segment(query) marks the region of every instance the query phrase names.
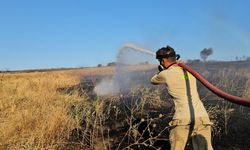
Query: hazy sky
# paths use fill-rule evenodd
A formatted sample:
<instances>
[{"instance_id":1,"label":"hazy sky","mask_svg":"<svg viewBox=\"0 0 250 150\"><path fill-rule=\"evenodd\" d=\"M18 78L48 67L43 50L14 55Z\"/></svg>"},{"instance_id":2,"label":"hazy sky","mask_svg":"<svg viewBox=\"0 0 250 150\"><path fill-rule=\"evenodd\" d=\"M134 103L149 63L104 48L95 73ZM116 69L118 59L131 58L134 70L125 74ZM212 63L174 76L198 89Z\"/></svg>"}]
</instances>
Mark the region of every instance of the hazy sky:
<instances>
[{"instance_id":1,"label":"hazy sky","mask_svg":"<svg viewBox=\"0 0 250 150\"><path fill-rule=\"evenodd\" d=\"M183 59L196 59L200 58L200 51L204 48L212 47L215 53L208 59L223 60L231 60L238 56L250 56L250 1L246 0L182 0L118 0L21 0L0 0L0 70L32 69L43 68L72 67L78 67L97 66L97 64L105 64L109 62L115 61L118 49L125 43L133 43L141 47L155 51L159 48L166 45L171 45L181 55Z\"/></svg>"}]
</instances>

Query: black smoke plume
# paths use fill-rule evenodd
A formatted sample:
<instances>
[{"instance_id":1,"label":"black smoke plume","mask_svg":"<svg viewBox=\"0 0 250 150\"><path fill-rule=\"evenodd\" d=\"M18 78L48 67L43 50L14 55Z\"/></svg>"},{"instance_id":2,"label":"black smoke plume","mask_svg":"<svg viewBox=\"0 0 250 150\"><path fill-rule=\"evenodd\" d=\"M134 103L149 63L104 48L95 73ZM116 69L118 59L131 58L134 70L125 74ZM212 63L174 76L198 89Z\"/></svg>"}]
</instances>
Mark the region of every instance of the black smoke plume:
<instances>
[{"instance_id":1,"label":"black smoke plume","mask_svg":"<svg viewBox=\"0 0 250 150\"><path fill-rule=\"evenodd\" d=\"M213 54L213 49L211 48L204 48L200 53L201 59L204 61L206 61L208 57L209 56Z\"/></svg>"}]
</instances>

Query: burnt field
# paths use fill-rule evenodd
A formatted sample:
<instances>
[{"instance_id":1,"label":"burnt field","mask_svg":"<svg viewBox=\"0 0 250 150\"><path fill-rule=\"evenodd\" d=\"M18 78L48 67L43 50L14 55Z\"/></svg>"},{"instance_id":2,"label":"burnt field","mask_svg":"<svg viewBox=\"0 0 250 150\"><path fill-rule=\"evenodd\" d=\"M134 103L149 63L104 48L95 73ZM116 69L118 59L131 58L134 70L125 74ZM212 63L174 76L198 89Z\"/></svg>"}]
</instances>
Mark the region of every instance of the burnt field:
<instances>
[{"instance_id":1,"label":"burnt field","mask_svg":"<svg viewBox=\"0 0 250 150\"><path fill-rule=\"evenodd\" d=\"M81 80L80 84L73 87L64 89L66 91L77 89L87 94L90 100L97 102L98 110L93 110L95 115L87 122L83 116L83 129L79 129L73 134L82 135L77 139L82 141L90 148L94 148L95 144L98 140L102 140L102 145L109 149L169 149L169 142L168 140L169 128L168 124L171 119L173 112L173 104L165 90L165 86L152 86L149 82L150 77L158 70L151 69L140 71L135 70L125 75L128 78L133 81L132 88L122 91L116 95L97 96L93 91L95 85L104 78L108 78L111 76L87 76ZM200 96L208 112L213 123L213 145L215 149L248 149L250 140L249 133L250 113L249 108L233 104L218 97L206 89L198 82ZM211 63L189 64L217 87L229 93L242 97L249 97L250 83L250 72L245 62L231 63L217 63L213 62ZM92 136L97 137L97 141L91 141ZM82 134L89 129L88 135ZM96 119L98 120L96 126L93 126ZM84 109L80 111L84 113Z\"/></svg>"},{"instance_id":2,"label":"burnt field","mask_svg":"<svg viewBox=\"0 0 250 150\"><path fill-rule=\"evenodd\" d=\"M95 87L105 79L109 79L113 78L116 71L115 67L103 67L74 70L49 72L23 73L1 73L1 79L0 128L0 149L7 149L75 149L169 149L169 143L168 136L170 128L168 124L172 117L173 113L173 103L167 93L164 86L152 86L149 81L152 75L157 72L156 66L152 65L141 65L130 68L124 75L126 78L119 83L123 85L128 85L117 93L102 95L97 95L94 91ZM249 149L250 133L250 109L242 106L236 105L219 98L198 83L200 96L208 112L213 125L212 138L214 149L229 150L245 150ZM242 97L250 97L250 67L243 62L212 62L202 63L200 62L188 64L217 87L229 93Z\"/></svg>"}]
</instances>

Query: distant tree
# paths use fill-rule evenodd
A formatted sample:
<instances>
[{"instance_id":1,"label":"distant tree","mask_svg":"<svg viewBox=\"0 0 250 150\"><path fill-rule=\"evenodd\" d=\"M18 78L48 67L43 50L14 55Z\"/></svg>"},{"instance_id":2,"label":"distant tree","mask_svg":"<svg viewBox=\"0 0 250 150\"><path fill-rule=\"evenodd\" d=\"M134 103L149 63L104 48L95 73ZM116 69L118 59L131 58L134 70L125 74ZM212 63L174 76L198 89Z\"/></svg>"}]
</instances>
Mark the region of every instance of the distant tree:
<instances>
[{"instance_id":1,"label":"distant tree","mask_svg":"<svg viewBox=\"0 0 250 150\"><path fill-rule=\"evenodd\" d=\"M203 61L207 61L206 60L208 57L209 56L213 54L213 49L211 48L204 48L200 53L201 58Z\"/></svg>"},{"instance_id":2,"label":"distant tree","mask_svg":"<svg viewBox=\"0 0 250 150\"><path fill-rule=\"evenodd\" d=\"M117 64L115 62L111 62L106 65L108 66L115 66Z\"/></svg>"},{"instance_id":3,"label":"distant tree","mask_svg":"<svg viewBox=\"0 0 250 150\"><path fill-rule=\"evenodd\" d=\"M98 64L97 67L102 67L102 64Z\"/></svg>"}]
</instances>

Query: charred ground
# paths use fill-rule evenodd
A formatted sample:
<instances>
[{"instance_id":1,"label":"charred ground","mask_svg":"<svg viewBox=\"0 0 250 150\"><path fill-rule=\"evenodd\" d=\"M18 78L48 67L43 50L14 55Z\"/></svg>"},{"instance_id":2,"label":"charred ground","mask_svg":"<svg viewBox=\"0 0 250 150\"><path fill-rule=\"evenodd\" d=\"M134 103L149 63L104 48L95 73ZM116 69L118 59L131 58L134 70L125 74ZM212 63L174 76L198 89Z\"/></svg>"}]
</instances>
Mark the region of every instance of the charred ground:
<instances>
[{"instance_id":1,"label":"charred ground","mask_svg":"<svg viewBox=\"0 0 250 150\"><path fill-rule=\"evenodd\" d=\"M102 79L108 76L87 76L81 80L81 83L64 90L69 92L71 88L82 91L89 96L91 102L96 102L99 107L98 111L94 110L90 113L94 114L93 120L89 123L85 120L86 116L81 117L84 123L84 128L78 130L78 134L82 134L80 141L84 143L83 147L93 148L99 143L93 139L103 140L101 145L109 149L155 149L160 148L165 149L169 149L169 145L168 136L170 128L168 124L171 119L173 112L173 104L165 90L164 86L152 86L149 82L150 77L158 70L150 69L142 72L134 70L132 74L130 72L128 77L135 82L136 88L134 89L122 91L117 95L98 96L92 93L93 87ZM208 112L213 123L213 145L215 149L248 149L250 145L248 144L250 140L249 134L250 112L249 108L244 107L233 104L219 98L210 92L198 82L199 92L202 100ZM201 62L199 63L192 63L188 64L200 73L212 83L218 87L232 94L239 96L249 96L250 84L250 75L249 68L250 65L246 66L249 62L210 62L205 63ZM85 128L86 124L91 125L91 129L88 136L92 136L92 143L84 142L84 132L90 128ZM93 125L95 121L100 122L94 127Z\"/></svg>"},{"instance_id":2,"label":"charred ground","mask_svg":"<svg viewBox=\"0 0 250 150\"><path fill-rule=\"evenodd\" d=\"M112 95L98 96L93 90L97 84L104 79L113 77L116 70L115 66L53 71L36 72L1 73L0 78L0 149L92 149L169 149L169 143L168 136L170 128L168 124L172 117L174 108L173 103L167 93L164 86L152 86L149 81L152 75L157 72L157 66L147 64L142 66L138 65L131 68L128 73L123 75L132 82L120 81L125 84L129 83L134 88L126 88L118 93ZM236 105L228 102L219 98L198 83L198 87L201 99L205 106L213 123L213 144L214 148L223 150L227 149L249 149L250 134L249 125L250 123L249 108ZM188 64L202 75L217 87L234 95L245 97L250 97L250 67L249 62L193 62Z\"/></svg>"}]
</instances>

